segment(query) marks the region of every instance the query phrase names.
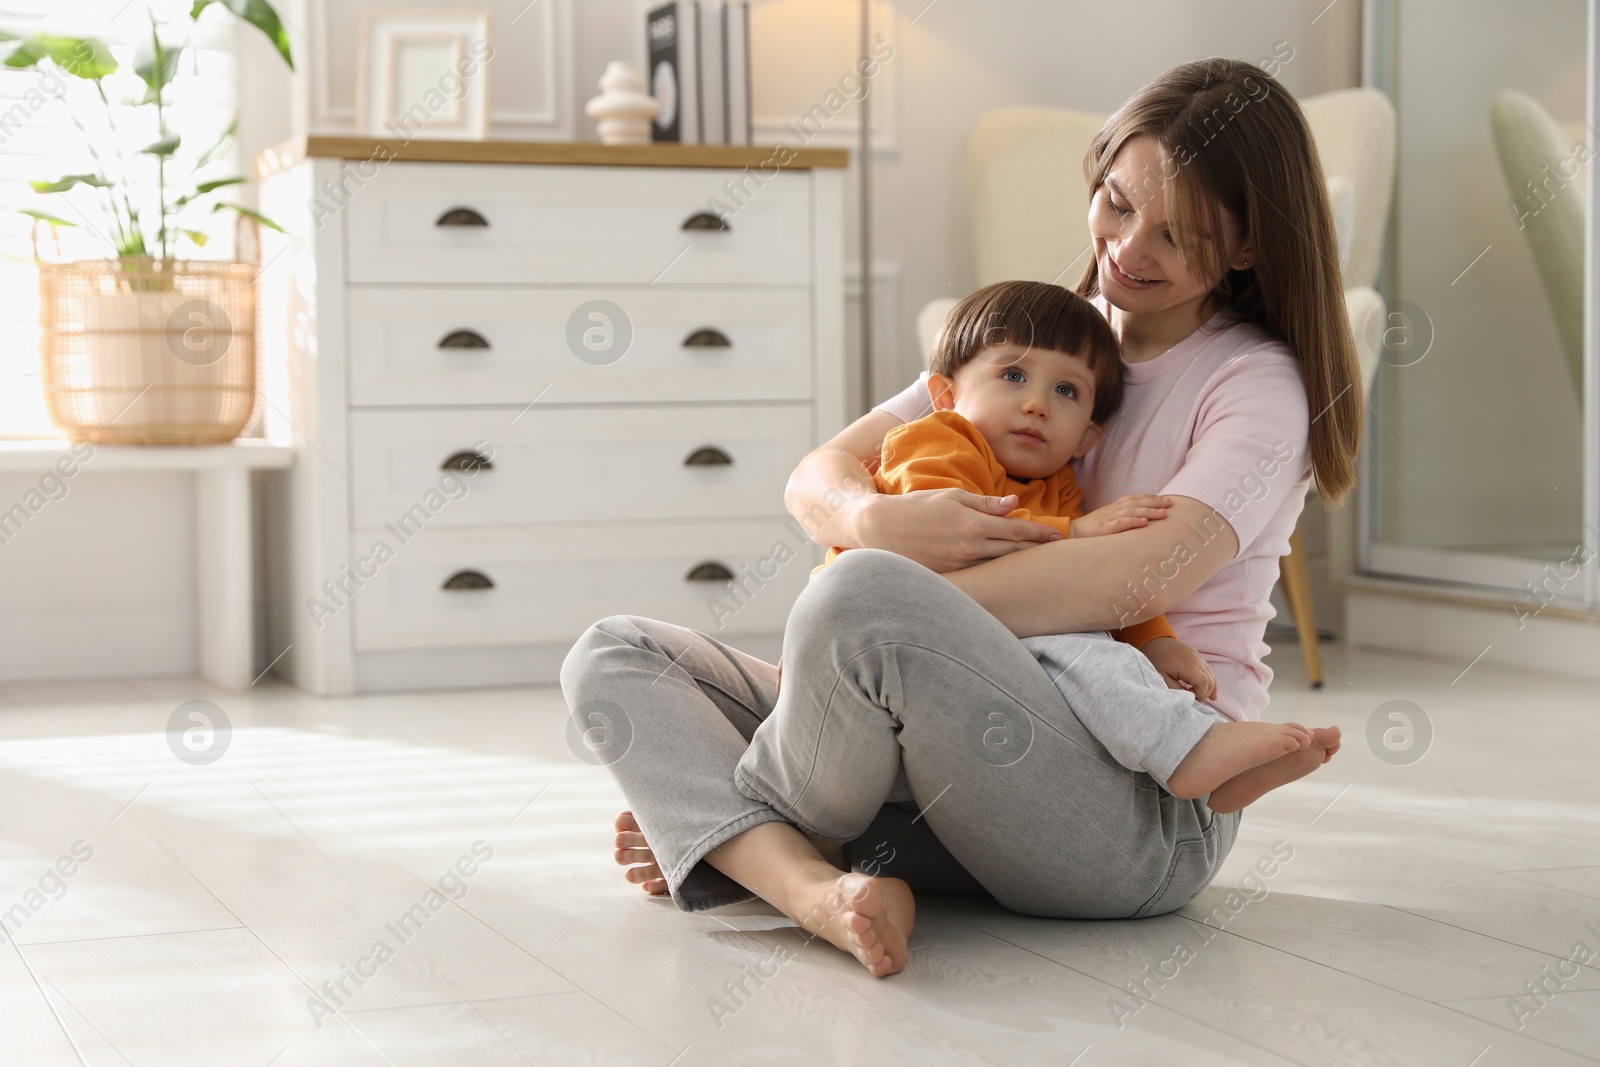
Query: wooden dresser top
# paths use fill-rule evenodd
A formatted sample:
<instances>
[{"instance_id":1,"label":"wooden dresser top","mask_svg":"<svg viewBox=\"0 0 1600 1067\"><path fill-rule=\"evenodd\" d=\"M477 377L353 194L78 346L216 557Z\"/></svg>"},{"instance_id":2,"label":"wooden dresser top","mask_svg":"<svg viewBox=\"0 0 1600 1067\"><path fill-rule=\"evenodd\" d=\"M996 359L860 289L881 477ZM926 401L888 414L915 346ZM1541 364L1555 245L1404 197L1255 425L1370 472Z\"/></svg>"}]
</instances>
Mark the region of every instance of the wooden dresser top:
<instances>
[{"instance_id":1,"label":"wooden dresser top","mask_svg":"<svg viewBox=\"0 0 1600 1067\"><path fill-rule=\"evenodd\" d=\"M614 146L591 142L476 141L425 139L397 141L350 136L301 135L263 152L255 162L256 177L264 177L310 158L333 158L353 160L568 165L633 166L785 170L847 167L849 158L848 149L802 147L658 144Z\"/></svg>"}]
</instances>

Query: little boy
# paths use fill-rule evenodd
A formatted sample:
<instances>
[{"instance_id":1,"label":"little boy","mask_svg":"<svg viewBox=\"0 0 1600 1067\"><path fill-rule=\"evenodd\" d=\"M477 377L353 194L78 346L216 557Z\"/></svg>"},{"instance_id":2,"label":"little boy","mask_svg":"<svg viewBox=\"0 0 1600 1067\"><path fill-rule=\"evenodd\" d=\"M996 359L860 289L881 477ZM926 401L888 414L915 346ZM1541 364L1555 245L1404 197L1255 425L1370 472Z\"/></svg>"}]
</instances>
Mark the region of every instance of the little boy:
<instances>
[{"instance_id":1,"label":"little boy","mask_svg":"<svg viewBox=\"0 0 1600 1067\"><path fill-rule=\"evenodd\" d=\"M1123 367L1118 342L1104 318L1085 300L1060 286L1029 282L1005 282L985 287L963 300L946 319L931 359L928 386L935 412L888 432L875 480L880 493L952 487L987 496L1017 495L1020 507L1009 514L1053 525L1070 537L1103 536L1146 525L1163 498L1127 496L1085 516L1071 463L1091 450L1122 401ZM1094 657L1095 669L1122 668L1119 678L1096 677L1100 700L1080 701L1066 669L1085 634L1024 639L1085 725L1123 767L1148 773L1170 793L1185 800L1210 795L1235 776L1310 744L1310 732L1297 724L1234 722L1197 700L1215 696L1215 680L1201 654L1178 639L1160 616L1114 633L1144 656ZM1260 790L1240 786L1213 798L1213 811L1234 811L1258 798ZM1190 690L1168 688L1163 675L1190 686ZM819 571L844 551L834 547Z\"/></svg>"}]
</instances>

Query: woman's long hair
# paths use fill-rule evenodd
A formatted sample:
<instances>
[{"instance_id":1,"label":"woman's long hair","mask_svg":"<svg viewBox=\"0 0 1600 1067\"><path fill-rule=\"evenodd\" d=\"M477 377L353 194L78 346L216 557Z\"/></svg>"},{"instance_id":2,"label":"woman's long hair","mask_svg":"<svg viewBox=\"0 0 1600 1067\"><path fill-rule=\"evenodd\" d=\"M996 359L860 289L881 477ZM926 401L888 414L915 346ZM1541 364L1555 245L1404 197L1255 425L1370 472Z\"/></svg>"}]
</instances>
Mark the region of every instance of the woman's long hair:
<instances>
[{"instance_id":1,"label":"woman's long hair","mask_svg":"<svg viewBox=\"0 0 1600 1067\"><path fill-rule=\"evenodd\" d=\"M1237 59L1209 58L1174 67L1139 90L1100 128L1084 161L1091 198L1098 193L1121 147L1133 137L1148 136L1161 148L1162 174L1144 176L1164 189L1170 227L1190 270L1200 277L1222 276L1201 310L1203 318L1223 308L1284 340L1299 361L1311 415L1308 450L1320 493L1337 504L1354 486L1364 407L1360 373L1346 311L1335 230L1318 155L1300 106L1281 84L1257 66ZM1232 213L1253 245L1252 268L1233 271L1224 260L1222 208ZM1098 264L1093 257L1077 291L1088 297L1099 293Z\"/></svg>"}]
</instances>

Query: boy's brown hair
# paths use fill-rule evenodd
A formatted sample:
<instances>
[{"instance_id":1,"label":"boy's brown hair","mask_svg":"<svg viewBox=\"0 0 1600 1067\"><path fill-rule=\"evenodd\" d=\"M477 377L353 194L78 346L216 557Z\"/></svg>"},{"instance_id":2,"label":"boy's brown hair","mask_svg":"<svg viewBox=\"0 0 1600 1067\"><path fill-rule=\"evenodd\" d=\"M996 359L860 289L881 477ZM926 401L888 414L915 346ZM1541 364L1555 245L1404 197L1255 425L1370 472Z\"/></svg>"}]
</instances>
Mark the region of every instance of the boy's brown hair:
<instances>
[{"instance_id":1,"label":"boy's brown hair","mask_svg":"<svg viewBox=\"0 0 1600 1067\"><path fill-rule=\"evenodd\" d=\"M1094 381L1094 400L1091 421L1103 427L1119 408L1123 400L1124 368L1119 344L1108 322L1086 299L1063 287L1047 283L1015 280L989 284L966 297L948 314L935 342L929 365L930 372L953 378L955 371L978 357L983 349L1012 343L1025 347L1070 353L1086 360Z\"/></svg>"}]
</instances>

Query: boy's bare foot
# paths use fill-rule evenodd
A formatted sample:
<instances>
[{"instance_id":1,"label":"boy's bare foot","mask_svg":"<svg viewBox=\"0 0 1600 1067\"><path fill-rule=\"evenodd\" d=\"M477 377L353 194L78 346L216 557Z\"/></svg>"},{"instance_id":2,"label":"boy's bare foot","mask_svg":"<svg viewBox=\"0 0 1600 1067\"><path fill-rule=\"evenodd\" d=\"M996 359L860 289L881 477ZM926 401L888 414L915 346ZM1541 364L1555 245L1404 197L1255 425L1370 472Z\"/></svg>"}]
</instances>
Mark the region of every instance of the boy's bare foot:
<instances>
[{"instance_id":1,"label":"boy's bare foot","mask_svg":"<svg viewBox=\"0 0 1600 1067\"><path fill-rule=\"evenodd\" d=\"M1168 788L1173 795L1185 799L1194 799L1215 791L1225 783L1246 771L1306 748L1311 744L1311 733L1296 723L1230 722L1214 724L1183 759L1169 777Z\"/></svg>"},{"instance_id":2,"label":"boy's bare foot","mask_svg":"<svg viewBox=\"0 0 1600 1067\"><path fill-rule=\"evenodd\" d=\"M901 879L869 876L860 872L843 874L832 881L819 881L799 891L791 903L793 910L786 912L802 927L855 957L877 978L901 972L908 962L908 941L914 925L915 901L909 885Z\"/></svg>"},{"instance_id":3,"label":"boy's bare foot","mask_svg":"<svg viewBox=\"0 0 1600 1067\"><path fill-rule=\"evenodd\" d=\"M668 894L668 885L655 861L654 856L631 811L622 811L617 817L614 825L617 830L615 860L620 865L629 866L624 878L631 883L639 883L647 894L657 896Z\"/></svg>"},{"instance_id":4,"label":"boy's bare foot","mask_svg":"<svg viewBox=\"0 0 1600 1067\"><path fill-rule=\"evenodd\" d=\"M1232 778L1213 791L1207 803L1214 812L1228 813L1240 810L1270 791L1307 775L1331 759L1340 747L1340 730L1336 727L1311 729L1311 743L1306 747L1250 769Z\"/></svg>"}]
</instances>

